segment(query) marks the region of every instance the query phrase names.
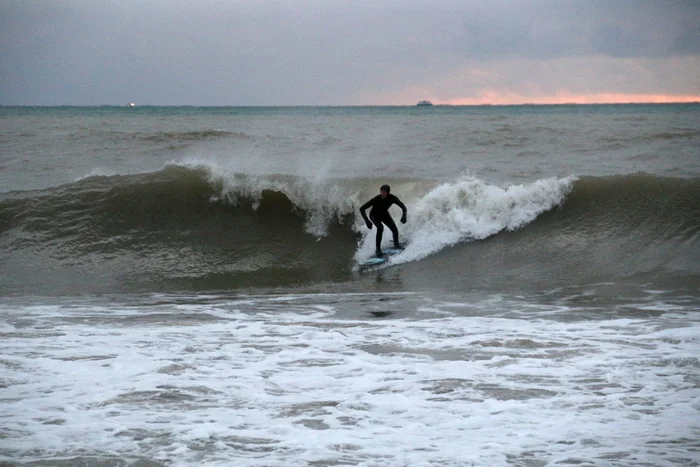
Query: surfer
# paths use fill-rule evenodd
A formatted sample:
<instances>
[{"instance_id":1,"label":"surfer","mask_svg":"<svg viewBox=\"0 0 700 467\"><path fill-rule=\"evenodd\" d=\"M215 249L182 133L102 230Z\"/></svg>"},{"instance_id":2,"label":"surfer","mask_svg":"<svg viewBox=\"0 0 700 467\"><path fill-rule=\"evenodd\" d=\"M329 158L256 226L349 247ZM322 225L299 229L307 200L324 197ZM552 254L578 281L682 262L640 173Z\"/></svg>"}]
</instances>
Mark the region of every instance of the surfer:
<instances>
[{"instance_id":1,"label":"surfer","mask_svg":"<svg viewBox=\"0 0 700 467\"><path fill-rule=\"evenodd\" d=\"M381 243L384 228L383 223L391 230L395 247L401 249L402 247L399 242L399 234L398 229L393 219L389 213L389 209L394 203L404 211L400 222L406 224L407 216L407 207L394 195L390 193L390 185L382 185L380 188L380 194L376 196L360 207L360 212L368 228L372 229L373 224L377 226L376 243L376 256L382 256ZM371 206L369 219L364 211Z\"/></svg>"}]
</instances>

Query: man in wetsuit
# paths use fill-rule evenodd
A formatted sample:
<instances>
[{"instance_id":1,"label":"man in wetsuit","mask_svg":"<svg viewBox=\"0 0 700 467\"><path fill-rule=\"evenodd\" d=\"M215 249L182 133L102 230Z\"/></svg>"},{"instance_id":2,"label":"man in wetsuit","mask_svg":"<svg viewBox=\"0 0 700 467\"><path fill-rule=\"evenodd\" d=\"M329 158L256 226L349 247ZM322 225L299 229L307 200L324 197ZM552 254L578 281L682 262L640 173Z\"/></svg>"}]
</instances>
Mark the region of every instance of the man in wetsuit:
<instances>
[{"instance_id":1,"label":"man in wetsuit","mask_svg":"<svg viewBox=\"0 0 700 467\"><path fill-rule=\"evenodd\" d=\"M384 228L383 223L392 231L393 239L396 248L402 248L399 242L399 231L388 210L394 204L398 205L403 211L401 222L406 224L407 208L395 195L390 194L390 189L389 185L383 185L380 189L380 194L375 197L360 207L360 212L368 228L371 229L373 224L377 226L376 243L376 252L377 256L382 256L381 243ZM371 206L370 218L367 217L365 210Z\"/></svg>"}]
</instances>

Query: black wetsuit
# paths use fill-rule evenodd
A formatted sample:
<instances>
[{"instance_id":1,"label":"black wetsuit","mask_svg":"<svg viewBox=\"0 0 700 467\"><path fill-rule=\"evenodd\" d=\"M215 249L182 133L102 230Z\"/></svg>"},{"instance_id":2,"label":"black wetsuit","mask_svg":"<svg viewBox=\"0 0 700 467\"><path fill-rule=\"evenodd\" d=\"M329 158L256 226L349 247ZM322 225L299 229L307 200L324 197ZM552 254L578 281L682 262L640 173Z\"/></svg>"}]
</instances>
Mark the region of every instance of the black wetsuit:
<instances>
[{"instance_id":1,"label":"black wetsuit","mask_svg":"<svg viewBox=\"0 0 700 467\"><path fill-rule=\"evenodd\" d=\"M384 228L382 224L386 224L392 232L394 243L399 249L399 234L398 229L388 210L394 203L402 209L403 213L402 221L405 222L405 218L407 211L406 206L394 195L388 194L384 199L379 194L366 203L360 208L360 212L364 220L369 221L364 211L371 206L370 217L373 224L377 227L376 242L376 249L377 253L381 253L381 242Z\"/></svg>"}]
</instances>

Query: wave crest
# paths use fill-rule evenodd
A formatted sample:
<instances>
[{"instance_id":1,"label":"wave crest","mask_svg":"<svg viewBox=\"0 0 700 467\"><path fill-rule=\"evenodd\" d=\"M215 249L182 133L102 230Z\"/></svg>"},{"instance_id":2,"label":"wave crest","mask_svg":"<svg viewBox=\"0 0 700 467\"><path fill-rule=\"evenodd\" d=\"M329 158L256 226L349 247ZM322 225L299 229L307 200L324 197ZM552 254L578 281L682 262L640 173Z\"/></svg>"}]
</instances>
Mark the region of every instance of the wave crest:
<instances>
[{"instance_id":1,"label":"wave crest","mask_svg":"<svg viewBox=\"0 0 700 467\"><path fill-rule=\"evenodd\" d=\"M409 221L402 230L402 236L409 244L397 262L414 261L461 242L484 239L504 230L515 230L533 221L542 213L562 204L574 185L576 178L570 177L560 179L554 178L543 179L529 184L513 185L502 187L492 185L470 176L454 182L440 184L416 201L409 210ZM357 254L358 259L372 252L374 246L374 235L367 235Z\"/></svg>"}]
</instances>

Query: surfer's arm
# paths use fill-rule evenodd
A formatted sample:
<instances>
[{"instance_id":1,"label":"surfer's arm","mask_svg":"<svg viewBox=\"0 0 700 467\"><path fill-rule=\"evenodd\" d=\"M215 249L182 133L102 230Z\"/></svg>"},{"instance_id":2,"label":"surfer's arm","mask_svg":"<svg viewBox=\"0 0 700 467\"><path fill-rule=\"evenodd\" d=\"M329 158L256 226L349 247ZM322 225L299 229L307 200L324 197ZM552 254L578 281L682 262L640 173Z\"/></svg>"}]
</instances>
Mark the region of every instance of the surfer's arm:
<instances>
[{"instance_id":1,"label":"surfer's arm","mask_svg":"<svg viewBox=\"0 0 700 467\"><path fill-rule=\"evenodd\" d=\"M365 212L365 210L372 206L374 202L374 198L369 201L360 207L360 211L361 215L365 221L367 226L367 227L371 229L373 224L372 223L367 216Z\"/></svg>"},{"instance_id":2,"label":"surfer's arm","mask_svg":"<svg viewBox=\"0 0 700 467\"><path fill-rule=\"evenodd\" d=\"M368 220L368 218L365 212L365 210L372 206L373 200L373 199L362 205L359 209L361 214L363 218L363 219Z\"/></svg>"},{"instance_id":3,"label":"surfer's arm","mask_svg":"<svg viewBox=\"0 0 700 467\"><path fill-rule=\"evenodd\" d=\"M403 215L402 213L401 221L402 223L406 223L407 215L407 209L403 202L401 202L399 198L397 197L396 196L394 201L396 205L400 207L402 210Z\"/></svg>"}]
</instances>

